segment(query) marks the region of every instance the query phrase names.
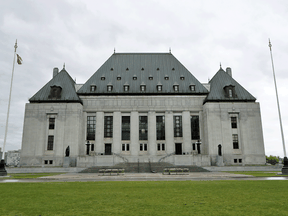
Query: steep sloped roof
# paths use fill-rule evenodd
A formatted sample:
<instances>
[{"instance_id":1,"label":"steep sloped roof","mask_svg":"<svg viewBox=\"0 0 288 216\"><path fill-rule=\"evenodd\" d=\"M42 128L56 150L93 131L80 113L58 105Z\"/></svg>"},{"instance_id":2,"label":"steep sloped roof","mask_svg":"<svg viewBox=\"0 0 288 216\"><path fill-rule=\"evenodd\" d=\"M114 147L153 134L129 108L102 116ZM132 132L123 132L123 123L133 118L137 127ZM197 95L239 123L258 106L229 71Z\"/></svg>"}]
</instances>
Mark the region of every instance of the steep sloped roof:
<instances>
[{"instance_id":1,"label":"steep sloped roof","mask_svg":"<svg viewBox=\"0 0 288 216\"><path fill-rule=\"evenodd\" d=\"M210 91L208 95L204 101L204 103L208 102L219 101L232 101L236 102L245 101L254 101L257 99L253 96L243 87L227 73L221 68L219 70L210 81ZM225 95L225 92L224 87L226 86L233 86L235 90L235 97L230 98Z\"/></svg>"},{"instance_id":2,"label":"steep sloped roof","mask_svg":"<svg viewBox=\"0 0 288 216\"><path fill-rule=\"evenodd\" d=\"M32 103L35 102L78 102L82 103L76 92L75 87L75 83L74 81L65 69L63 69L55 76L45 85L33 96L28 100ZM57 86L61 87L62 91L61 92L61 97L58 99L50 99L49 97L51 89L52 86Z\"/></svg>"},{"instance_id":3,"label":"steep sloped roof","mask_svg":"<svg viewBox=\"0 0 288 216\"><path fill-rule=\"evenodd\" d=\"M183 65L170 53L114 53L87 81L77 92L79 95L100 94L208 94L207 90ZM176 82L179 84L179 91L175 92L172 85ZM157 85L160 81L162 85L162 92L157 92ZM146 87L145 93L140 91L140 85L144 83ZM90 85L96 85L96 92L91 92ZM113 87L111 92L107 91L107 84L111 84ZM192 82L195 86L195 91L193 92L189 89ZM129 91L124 92L124 85L129 84Z\"/></svg>"}]
</instances>

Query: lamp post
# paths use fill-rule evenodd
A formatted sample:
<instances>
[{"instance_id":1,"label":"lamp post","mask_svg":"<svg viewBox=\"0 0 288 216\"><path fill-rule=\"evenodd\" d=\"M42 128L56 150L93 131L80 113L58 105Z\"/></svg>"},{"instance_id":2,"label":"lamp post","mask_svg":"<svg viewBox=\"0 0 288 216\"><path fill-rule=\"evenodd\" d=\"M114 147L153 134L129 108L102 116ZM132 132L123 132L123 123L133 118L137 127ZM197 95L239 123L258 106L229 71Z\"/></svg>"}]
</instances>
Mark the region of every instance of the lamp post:
<instances>
[{"instance_id":1,"label":"lamp post","mask_svg":"<svg viewBox=\"0 0 288 216\"><path fill-rule=\"evenodd\" d=\"M196 142L198 154L201 154L201 148L200 150L201 140L200 139Z\"/></svg>"}]
</instances>

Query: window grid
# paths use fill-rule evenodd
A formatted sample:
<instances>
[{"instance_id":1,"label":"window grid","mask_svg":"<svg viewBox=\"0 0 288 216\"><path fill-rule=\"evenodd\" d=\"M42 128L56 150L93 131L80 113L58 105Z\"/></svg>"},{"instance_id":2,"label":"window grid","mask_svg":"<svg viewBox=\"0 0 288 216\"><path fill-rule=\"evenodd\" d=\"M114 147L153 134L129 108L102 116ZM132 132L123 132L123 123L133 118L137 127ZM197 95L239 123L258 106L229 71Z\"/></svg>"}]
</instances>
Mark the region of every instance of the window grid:
<instances>
[{"instance_id":1,"label":"window grid","mask_svg":"<svg viewBox=\"0 0 288 216\"><path fill-rule=\"evenodd\" d=\"M122 140L130 140L130 116L122 116Z\"/></svg>"},{"instance_id":2,"label":"window grid","mask_svg":"<svg viewBox=\"0 0 288 216\"><path fill-rule=\"evenodd\" d=\"M233 149L239 149L238 136L238 134L234 134L232 135L233 143Z\"/></svg>"},{"instance_id":3,"label":"window grid","mask_svg":"<svg viewBox=\"0 0 288 216\"><path fill-rule=\"evenodd\" d=\"M55 127L55 118L49 118L49 129L53 130Z\"/></svg>"},{"instance_id":4,"label":"window grid","mask_svg":"<svg viewBox=\"0 0 288 216\"><path fill-rule=\"evenodd\" d=\"M231 117L231 127L233 128L237 128L237 118L235 117Z\"/></svg>"},{"instance_id":5,"label":"window grid","mask_svg":"<svg viewBox=\"0 0 288 216\"><path fill-rule=\"evenodd\" d=\"M104 116L104 138L112 138L113 136L113 116Z\"/></svg>"},{"instance_id":6,"label":"window grid","mask_svg":"<svg viewBox=\"0 0 288 216\"><path fill-rule=\"evenodd\" d=\"M182 137L182 116L174 116L174 137Z\"/></svg>"},{"instance_id":7,"label":"window grid","mask_svg":"<svg viewBox=\"0 0 288 216\"><path fill-rule=\"evenodd\" d=\"M148 140L148 117L146 116L139 116L139 140Z\"/></svg>"},{"instance_id":8,"label":"window grid","mask_svg":"<svg viewBox=\"0 0 288 216\"><path fill-rule=\"evenodd\" d=\"M96 122L96 117L94 116L87 116L87 140L95 140L95 136Z\"/></svg>"},{"instance_id":9,"label":"window grid","mask_svg":"<svg viewBox=\"0 0 288 216\"><path fill-rule=\"evenodd\" d=\"M199 116L191 116L190 121L191 119L191 136L192 140L198 139L196 140L200 139L199 123Z\"/></svg>"},{"instance_id":10,"label":"window grid","mask_svg":"<svg viewBox=\"0 0 288 216\"><path fill-rule=\"evenodd\" d=\"M54 138L54 136L53 135L49 135L48 138L47 150L53 150Z\"/></svg>"},{"instance_id":11,"label":"window grid","mask_svg":"<svg viewBox=\"0 0 288 216\"><path fill-rule=\"evenodd\" d=\"M157 140L165 140L165 116L156 116L156 128Z\"/></svg>"}]
</instances>

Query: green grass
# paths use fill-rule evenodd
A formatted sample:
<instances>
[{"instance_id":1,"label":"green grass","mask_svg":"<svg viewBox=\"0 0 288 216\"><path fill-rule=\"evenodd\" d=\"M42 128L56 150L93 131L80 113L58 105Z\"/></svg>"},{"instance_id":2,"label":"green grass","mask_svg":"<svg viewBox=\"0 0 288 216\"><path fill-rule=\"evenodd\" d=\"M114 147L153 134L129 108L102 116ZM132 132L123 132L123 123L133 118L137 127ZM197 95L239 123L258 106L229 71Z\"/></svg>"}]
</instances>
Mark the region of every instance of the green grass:
<instances>
[{"instance_id":1,"label":"green grass","mask_svg":"<svg viewBox=\"0 0 288 216\"><path fill-rule=\"evenodd\" d=\"M16 183L4 183L0 184L1 197L0 215L40 215L44 216L49 215L159 215L260 215L288 215L287 201L288 195L288 181L179 181L175 182L171 181L144 181L134 182L128 181L120 182L114 181L112 182L82 182Z\"/></svg>"},{"instance_id":2,"label":"green grass","mask_svg":"<svg viewBox=\"0 0 288 216\"><path fill-rule=\"evenodd\" d=\"M49 176L58 175L63 173L9 173L7 177L4 178L7 179L32 179L40 177Z\"/></svg>"},{"instance_id":3,"label":"green grass","mask_svg":"<svg viewBox=\"0 0 288 216\"><path fill-rule=\"evenodd\" d=\"M281 172L279 171L242 171L244 172L240 171L226 171L229 173L238 174L251 175L255 177L279 177L288 176L288 175L279 175L277 174Z\"/></svg>"}]
</instances>

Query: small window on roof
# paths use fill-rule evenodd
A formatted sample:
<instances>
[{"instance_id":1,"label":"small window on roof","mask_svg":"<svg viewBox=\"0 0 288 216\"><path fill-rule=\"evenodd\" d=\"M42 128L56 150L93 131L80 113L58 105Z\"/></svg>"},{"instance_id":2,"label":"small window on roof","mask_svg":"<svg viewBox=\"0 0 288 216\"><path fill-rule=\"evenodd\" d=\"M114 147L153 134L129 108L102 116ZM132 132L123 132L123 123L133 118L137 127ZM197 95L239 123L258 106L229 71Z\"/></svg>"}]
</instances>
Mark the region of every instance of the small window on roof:
<instances>
[{"instance_id":1,"label":"small window on roof","mask_svg":"<svg viewBox=\"0 0 288 216\"><path fill-rule=\"evenodd\" d=\"M175 69L176 68L172 68L173 72Z\"/></svg>"},{"instance_id":2,"label":"small window on roof","mask_svg":"<svg viewBox=\"0 0 288 216\"><path fill-rule=\"evenodd\" d=\"M143 71L144 69L145 68L140 69Z\"/></svg>"},{"instance_id":3,"label":"small window on roof","mask_svg":"<svg viewBox=\"0 0 288 216\"><path fill-rule=\"evenodd\" d=\"M146 90L146 85L140 85L140 90L141 92L145 92Z\"/></svg>"},{"instance_id":4,"label":"small window on roof","mask_svg":"<svg viewBox=\"0 0 288 216\"><path fill-rule=\"evenodd\" d=\"M129 85L124 85L124 91L127 92L129 91Z\"/></svg>"},{"instance_id":5,"label":"small window on roof","mask_svg":"<svg viewBox=\"0 0 288 216\"><path fill-rule=\"evenodd\" d=\"M157 68L157 71L161 69Z\"/></svg>"},{"instance_id":6,"label":"small window on roof","mask_svg":"<svg viewBox=\"0 0 288 216\"><path fill-rule=\"evenodd\" d=\"M113 87L112 85L107 85L107 91L110 92L112 91Z\"/></svg>"},{"instance_id":7,"label":"small window on roof","mask_svg":"<svg viewBox=\"0 0 288 216\"><path fill-rule=\"evenodd\" d=\"M169 80L169 76L167 75L165 75L164 79L167 80Z\"/></svg>"},{"instance_id":8,"label":"small window on roof","mask_svg":"<svg viewBox=\"0 0 288 216\"><path fill-rule=\"evenodd\" d=\"M126 71L129 71L129 68L126 68Z\"/></svg>"},{"instance_id":9,"label":"small window on roof","mask_svg":"<svg viewBox=\"0 0 288 216\"><path fill-rule=\"evenodd\" d=\"M162 91L162 85L157 85L157 91L160 92Z\"/></svg>"},{"instance_id":10,"label":"small window on roof","mask_svg":"<svg viewBox=\"0 0 288 216\"><path fill-rule=\"evenodd\" d=\"M190 85L190 89L191 91L195 91L195 85Z\"/></svg>"},{"instance_id":11,"label":"small window on roof","mask_svg":"<svg viewBox=\"0 0 288 216\"><path fill-rule=\"evenodd\" d=\"M109 70L113 71L114 70L113 67Z\"/></svg>"},{"instance_id":12,"label":"small window on roof","mask_svg":"<svg viewBox=\"0 0 288 216\"><path fill-rule=\"evenodd\" d=\"M137 80L137 76L135 74L133 77L133 80Z\"/></svg>"},{"instance_id":13,"label":"small window on roof","mask_svg":"<svg viewBox=\"0 0 288 216\"><path fill-rule=\"evenodd\" d=\"M121 80L121 76L119 74L117 77L117 80Z\"/></svg>"},{"instance_id":14,"label":"small window on roof","mask_svg":"<svg viewBox=\"0 0 288 216\"><path fill-rule=\"evenodd\" d=\"M186 78L182 75L180 78L180 80L184 80Z\"/></svg>"},{"instance_id":15,"label":"small window on roof","mask_svg":"<svg viewBox=\"0 0 288 216\"><path fill-rule=\"evenodd\" d=\"M101 80L105 80L105 76L103 76L102 75Z\"/></svg>"},{"instance_id":16,"label":"small window on roof","mask_svg":"<svg viewBox=\"0 0 288 216\"><path fill-rule=\"evenodd\" d=\"M175 92L178 92L179 90L179 85L174 85L173 87Z\"/></svg>"},{"instance_id":17,"label":"small window on roof","mask_svg":"<svg viewBox=\"0 0 288 216\"><path fill-rule=\"evenodd\" d=\"M151 74L149 77L149 80L153 80L153 76Z\"/></svg>"},{"instance_id":18,"label":"small window on roof","mask_svg":"<svg viewBox=\"0 0 288 216\"><path fill-rule=\"evenodd\" d=\"M96 85L90 85L90 90L91 92L95 92L96 90Z\"/></svg>"}]
</instances>

